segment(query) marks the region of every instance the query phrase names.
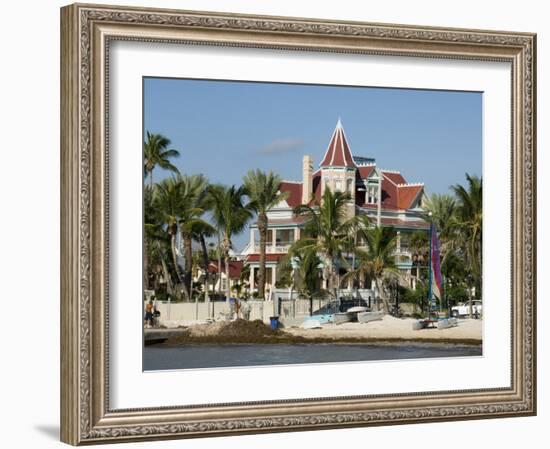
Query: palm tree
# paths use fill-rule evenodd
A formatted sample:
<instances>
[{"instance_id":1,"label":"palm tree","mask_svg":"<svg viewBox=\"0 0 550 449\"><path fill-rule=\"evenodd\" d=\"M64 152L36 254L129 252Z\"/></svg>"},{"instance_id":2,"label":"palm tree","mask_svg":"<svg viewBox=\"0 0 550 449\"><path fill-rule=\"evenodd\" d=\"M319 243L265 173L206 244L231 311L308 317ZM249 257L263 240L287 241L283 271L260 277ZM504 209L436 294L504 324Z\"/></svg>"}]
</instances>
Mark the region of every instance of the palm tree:
<instances>
[{"instance_id":1,"label":"palm tree","mask_svg":"<svg viewBox=\"0 0 550 449\"><path fill-rule=\"evenodd\" d=\"M359 248L356 249L357 269L367 273L371 276L382 301L386 312L389 312L389 304L384 291L383 284L384 280L390 277L394 278L399 275L399 271L395 263L395 254L397 236L395 230L391 227L373 226L367 216L364 215L357 217L357 232L359 240L364 243L365 249Z\"/></svg>"},{"instance_id":2,"label":"palm tree","mask_svg":"<svg viewBox=\"0 0 550 449\"><path fill-rule=\"evenodd\" d=\"M143 251L143 285L144 289L149 289L149 263L150 243L154 229L155 215L155 209L153 205L153 189L145 185L143 202L144 206L144 221L143 244L144 244Z\"/></svg>"},{"instance_id":3,"label":"palm tree","mask_svg":"<svg viewBox=\"0 0 550 449\"><path fill-rule=\"evenodd\" d=\"M298 253L309 250L314 250L324 261L328 271L328 288L331 294L337 296L335 285L337 274L335 268L342 259L342 254L348 247L350 230L356 219L346 219L346 211L351 197L348 192L333 192L327 187L323 194L320 206L299 205L294 210L294 214L306 217L305 232L306 237L294 243L292 251Z\"/></svg>"},{"instance_id":4,"label":"palm tree","mask_svg":"<svg viewBox=\"0 0 550 449\"><path fill-rule=\"evenodd\" d=\"M220 234L220 251L223 255L225 263L226 281L226 300L228 303L230 296L230 292L229 261L230 257L229 253L232 248L232 237L242 231L252 216L251 210L242 202L246 193L246 189L242 186L238 187L234 186L228 187L220 185L215 185L210 187L209 191L212 199L212 218Z\"/></svg>"},{"instance_id":5,"label":"palm tree","mask_svg":"<svg viewBox=\"0 0 550 449\"><path fill-rule=\"evenodd\" d=\"M156 206L160 213L171 243L172 256L177 278L182 285L185 296L189 301L192 293L191 287L192 277L192 248L193 230L200 226L208 225L202 218L205 211L203 199L206 195L208 185L206 179L201 175L184 176L177 174L157 184ZM177 259L176 239L178 230L182 239L184 265L183 274Z\"/></svg>"},{"instance_id":6,"label":"palm tree","mask_svg":"<svg viewBox=\"0 0 550 449\"><path fill-rule=\"evenodd\" d=\"M202 222L196 222L192 228L193 239L199 243L201 248L201 254L199 266L201 267L205 274L204 281L204 290L205 300L208 316L210 316L209 291L209 286L210 276L209 269L210 259L206 239L207 237L211 237L216 234L216 230L213 226L206 222L200 221ZM206 204L204 205L207 207L210 205Z\"/></svg>"},{"instance_id":7,"label":"palm tree","mask_svg":"<svg viewBox=\"0 0 550 449\"><path fill-rule=\"evenodd\" d=\"M423 207L425 212L423 215L427 220L435 224L436 228L438 231L442 244L447 243L453 240L453 235L456 229L456 221L457 203L456 199L449 195L443 194L433 194L428 197Z\"/></svg>"},{"instance_id":8,"label":"palm tree","mask_svg":"<svg viewBox=\"0 0 550 449\"><path fill-rule=\"evenodd\" d=\"M153 187L153 171L156 166L175 173L179 173L178 168L171 163L170 159L176 158L180 156L180 153L174 149L168 149L171 143L171 141L166 137L160 134L153 134L147 131L147 139L144 143L144 175L150 177L150 186Z\"/></svg>"},{"instance_id":9,"label":"palm tree","mask_svg":"<svg viewBox=\"0 0 550 449\"><path fill-rule=\"evenodd\" d=\"M470 290L470 316L472 313L472 306L471 287L475 287L476 294L481 291L482 279L482 178L466 174L468 185L466 188L458 184L451 187L456 196L458 201L457 214L457 224L459 232L459 241L469 269L471 281Z\"/></svg>"},{"instance_id":10,"label":"palm tree","mask_svg":"<svg viewBox=\"0 0 550 449\"><path fill-rule=\"evenodd\" d=\"M417 230L411 233L408 240L408 247L412 257L412 261L413 265L411 274L415 277L415 288L416 290L416 283L419 282L423 283L423 281L427 276L429 266L429 244L430 246L429 232Z\"/></svg>"},{"instance_id":11,"label":"palm tree","mask_svg":"<svg viewBox=\"0 0 550 449\"><path fill-rule=\"evenodd\" d=\"M155 207L159 213L169 239L171 251L176 277L179 282L183 281L182 275L180 271L180 267L177 260L176 237L177 237L178 223L181 205L181 191L179 182L175 176L164 180L158 184L155 193Z\"/></svg>"},{"instance_id":12,"label":"palm tree","mask_svg":"<svg viewBox=\"0 0 550 449\"><path fill-rule=\"evenodd\" d=\"M266 243L268 230L268 219L267 212L273 207L288 197L288 192L280 192L279 188L281 181L280 177L276 175L271 171L266 173L258 169L249 171L243 180L246 189L246 193L249 198L249 208L257 214L258 218L257 223L260 240L259 263L258 290L258 294L260 298L264 298L264 292L266 279L265 274Z\"/></svg>"},{"instance_id":13,"label":"palm tree","mask_svg":"<svg viewBox=\"0 0 550 449\"><path fill-rule=\"evenodd\" d=\"M160 211L156 206L156 185L152 190L149 186L145 186L144 195L144 258L143 262L144 280L144 289L151 288L151 273L153 277L153 289L157 289L160 276L164 278L167 285L168 294L173 294L174 292L169 266L166 262L167 249L170 252L170 243L163 228L164 225Z\"/></svg>"},{"instance_id":14,"label":"palm tree","mask_svg":"<svg viewBox=\"0 0 550 449\"><path fill-rule=\"evenodd\" d=\"M205 213L208 206L208 182L204 176L200 175L193 175L187 176L175 175L180 185L181 205L179 212L179 219L178 223L184 249L184 259L185 263L183 276L184 288L189 298L191 297L192 287L192 242L198 232L210 232L211 226L201 218Z\"/></svg>"},{"instance_id":15,"label":"palm tree","mask_svg":"<svg viewBox=\"0 0 550 449\"><path fill-rule=\"evenodd\" d=\"M457 201L453 196L446 194L433 194L427 198L423 208L424 208L423 218L434 225L438 235L440 244L441 268L445 280L449 274L445 272L445 268L451 267L446 261L454 256L457 248L457 221L456 217L457 209ZM443 303L444 297L438 299ZM429 248L429 241L425 249Z\"/></svg>"},{"instance_id":16,"label":"palm tree","mask_svg":"<svg viewBox=\"0 0 550 449\"><path fill-rule=\"evenodd\" d=\"M307 298L313 298L314 295L321 295L323 292L319 285L318 273L319 267L322 261L318 256L315 250L310 249L304 251L299 255L297 260L299 281L298 288L301 295Z\"/></svg>"}]
</instances>

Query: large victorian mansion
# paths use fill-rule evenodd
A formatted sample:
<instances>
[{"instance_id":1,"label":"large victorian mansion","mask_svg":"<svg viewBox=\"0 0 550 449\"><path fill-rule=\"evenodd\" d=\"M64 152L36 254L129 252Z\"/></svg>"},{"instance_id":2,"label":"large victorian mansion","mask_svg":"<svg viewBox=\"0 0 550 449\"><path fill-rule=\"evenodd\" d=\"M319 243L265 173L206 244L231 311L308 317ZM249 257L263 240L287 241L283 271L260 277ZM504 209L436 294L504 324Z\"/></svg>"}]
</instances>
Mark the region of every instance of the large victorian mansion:
<instances>
[{"instance_id":1,"label":"large victorian mansion","mask_svg":"<svg viewBox=\"0 0 550 449\"><path fill-rule=\"evenodd\" d=\"M410 233L418 230L429 231L429 224L421 218L424 185L420 183L408 183L400 171L380 169L373 158L354 156L349 146L342 124L339 120L333 133L330 142L323 158L316 170L311 156L307 155L303 156L302 177L301 182L285 181L280 184L280 191L289 193L286 199L268 212L268 232L266 253L266 287L274 286L277 279L278 266L292 244L299 239L305 223L305 218L294 214L292 209L301 204L315 205L320 203L325 189L329 187L333 191L346 191L351 193L353 200L348 211L349 216L361 214L368 215L373 223L384 226L392 226L397 232L396 263L412 287L414 283L414 276L410 276L413 268L413 259L408 247ZM244 261L250 268L250 291L256 290L259 265L259 235L257 225L253 223L250 227L250 240L242 254Z\"/></svg>"}]
</instances>

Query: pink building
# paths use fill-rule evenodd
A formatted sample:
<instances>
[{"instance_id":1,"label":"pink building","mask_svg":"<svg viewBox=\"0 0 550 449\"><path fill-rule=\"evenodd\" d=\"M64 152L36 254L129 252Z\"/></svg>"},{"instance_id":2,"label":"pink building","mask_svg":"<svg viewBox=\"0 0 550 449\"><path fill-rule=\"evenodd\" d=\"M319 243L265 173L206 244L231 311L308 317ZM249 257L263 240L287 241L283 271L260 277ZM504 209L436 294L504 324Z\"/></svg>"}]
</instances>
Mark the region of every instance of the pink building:
<instances>
[{"instance_id":1,"label":"pink building","mask_svg":"<svg viewBox=\"0 0 550 449\"><path fill-rule=\"evenodd\" d=\"M302 181L283 181L280 186L280 190L288 193L288 198L269 211L268 216L269 225L266 264L267 269L266 278L268 286L273 285L277 278L277 268L281 260L294 242L300 238L300 233L304 225L304 218L293 214L293 208L302 204L313 206L320 203L325 188L329 188L333 191L346 191L351 193L353 199L349 207L348 215L367 214L373 222L383 226L393 226L398 233L396 260L399 268L409 277L413 266L411 254L408 250L408 235L412 232L420 230L429 230L429 224L421 218L424 187L423 183L408 183L400 171L380 169L373 158L354 156L349 146L342 124L339 119L324 156L317 169L314 170L312 157L308 155L303 156ZM256 287L257 273L259 265L259 236L257 227L254 223L250 228L250 241L244 251L245 261L250 267L250 287L252 292Z\"/></svg>"}]
</instances>

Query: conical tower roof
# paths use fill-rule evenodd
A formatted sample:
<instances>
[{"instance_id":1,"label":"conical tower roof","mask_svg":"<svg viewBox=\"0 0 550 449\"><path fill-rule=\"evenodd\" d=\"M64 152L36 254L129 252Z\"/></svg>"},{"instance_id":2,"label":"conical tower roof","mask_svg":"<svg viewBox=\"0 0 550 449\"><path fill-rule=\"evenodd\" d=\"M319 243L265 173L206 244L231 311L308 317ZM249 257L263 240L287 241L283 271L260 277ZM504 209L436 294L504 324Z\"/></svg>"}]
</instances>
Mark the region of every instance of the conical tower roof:
<instances>
[{"instance_id":1,"label":"conical tower roof","mask_svg":"<svg viewBox=\"0 0 550 449\"><path fill-rule=\"evenodd\" d=\"M333 133L331 140L324 157L320 164L320 167L327 167L331 166L342 167L350 167L357 168L348 144L342 124L339 118Z\"/></svg>"}]
</instances>

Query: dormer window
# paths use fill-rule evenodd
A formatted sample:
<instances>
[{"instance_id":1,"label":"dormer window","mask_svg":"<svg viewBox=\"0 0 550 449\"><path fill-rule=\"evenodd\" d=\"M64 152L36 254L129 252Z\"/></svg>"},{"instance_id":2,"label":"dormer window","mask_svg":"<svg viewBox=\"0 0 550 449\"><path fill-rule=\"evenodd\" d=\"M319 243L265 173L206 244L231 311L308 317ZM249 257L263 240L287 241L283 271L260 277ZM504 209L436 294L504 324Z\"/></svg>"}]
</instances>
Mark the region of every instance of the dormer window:
<instances>
[{"instance_id":1,"label":"dormer window","mask_svg":"<svg viewBox=\"0 0 550 449\"><path fill-rule=\"evenodd\" d=\"M367 188L366 202L369 204L377 204L378 202L378 185L369 185Z\"/></svg>"}]
</instances>

